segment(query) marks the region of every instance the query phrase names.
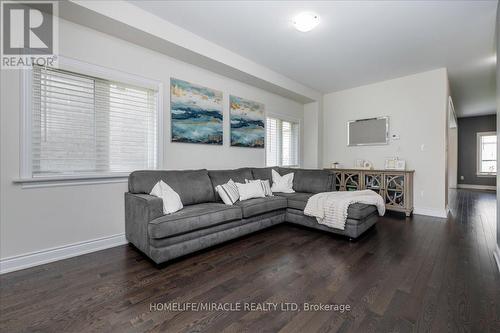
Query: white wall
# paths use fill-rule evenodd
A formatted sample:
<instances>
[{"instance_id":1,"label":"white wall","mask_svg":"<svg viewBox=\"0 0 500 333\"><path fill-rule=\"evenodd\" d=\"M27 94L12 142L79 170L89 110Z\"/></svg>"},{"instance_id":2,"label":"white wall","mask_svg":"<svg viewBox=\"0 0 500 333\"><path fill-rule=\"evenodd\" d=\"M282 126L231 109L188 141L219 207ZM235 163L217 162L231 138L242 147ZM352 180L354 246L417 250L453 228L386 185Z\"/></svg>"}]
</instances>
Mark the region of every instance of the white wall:
<instances>
[{"instance_id":1,"label":"white wall","mask_svg":"<svg viewBox=\"0 0 500 333\"><path fill-rule=\"evenodd\" d=\"M455 128L449 128L448 131L448 188L457 188L458 173L458 130L455 126Z\"/></svg>"},{"instance_id":2,"label":"white wall","mask_svg":"<svg viewBox=\"0 0 500 333\"><path fill-rule=\"evenodd\" d=\"M60 24L60 54L63 56L164 82L164 169L206 168L210 169L265 165L265 149L235 148L229 147L229 130L228 97L232 94L264 103L268 114L282 115L303 122L303 105L287 99L224 77L87 28L62 20ZM56 247L124 233L124 215L123 194L127 188L126 183L89 185L27 189L13 183L14 179L19 178L20 76L18 71L1 71L1 117L0 240L0 255L1 259ZM171 76L223 91L224 97L224 146L170 143L169 81Z\"/></svg>"},{"instance_id":3,"label":"white wall","mask_svg":"<svg viewBox=\"0 0 500 333\"><path fill-rule=\"evenodd\" d=\"M304 111L303 134L303 148L302 152L303 162L303 168L318 168L319 156L321 153L318 148L319 148L319 118L321 110L320 109L320 102L312 102L304 105Z\"/></svg>"},{"instance_id":4,"label":"white wall","mask_svg":"<svg viewBox=\"0 0 500 333\"><path fill-rule=\"evenodd\" d=\"M397 156L401 159L406 160L407 168L415 170L414 186L415 212L437 216L445 214L446 183L446 126L447 104L447 73L444 68L328 94L324 96L323 125L323 166L328 167L333 161L338 161L345 167L352 167L356 158L370 160L376 168L383 168L385 159ZM400 134L400 141L391 141L389 145L356 147L347 147L346 121L377 116L389 116L390 134Z\"/></svg>"},{"instance_id":5,"label":"white wall","mask_svg":"<svg viewBox=\"0 0 500 333\"><path fill-rule=\"evenodd\" d=\"M101 0L97 1L79 0L59 1L59 13L62 17L71 21L111 35L158 52L174 57L228 77L295 100L301 103L307 103L321 100L322 94L267 67L257 63L215 43L167 21L125 0Z\"/></svg>"},{"instance_id":6,"label":"white wall","mask_svg":"<svg viewBox=\"0 0 500 333\"><path fill-rule=\"evenodd\" d=\"M497 130L497 157L500 156L500 144L498 144L500 141L500 67L499 63L500 51L500 1L497 6L496 25L496 55L497 59L496 66L496 99L497 115L496 120ZM498 269L500 270L500 172L498 172L498 168L499 164L497 159L497 168L496 191L497 207L496 214L497 218L496 229L496 247L494 250L494 255Z\"/></svg>"}]
</instances>

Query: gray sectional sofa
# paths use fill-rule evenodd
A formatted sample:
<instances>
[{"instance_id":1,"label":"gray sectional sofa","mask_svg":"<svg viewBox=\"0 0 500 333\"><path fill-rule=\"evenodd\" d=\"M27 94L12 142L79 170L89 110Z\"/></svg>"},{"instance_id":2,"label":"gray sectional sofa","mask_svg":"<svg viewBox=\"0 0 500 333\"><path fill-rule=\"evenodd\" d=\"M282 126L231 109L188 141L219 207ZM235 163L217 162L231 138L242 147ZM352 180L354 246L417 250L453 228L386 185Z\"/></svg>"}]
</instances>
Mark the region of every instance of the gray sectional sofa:
<instances>
[{"instance_id":1,"label":"gray sectional sofa","mask_svg":"<svg viewBox=\"0 0 500 333\"><path fill-rule=\"evenodd\" d=\"M127 240L143 252L156 263L162 263L175 258L284 222L288 222L347 236L353 240L377 222L378 214L375 206L353 203L349 208L347 221L345 230L334 229L320 224L313 218L302 214L309 197L316 193L334 190L334 178L328 171L320 170L277 168L244 168L232 170L204 170L166 171L157 170L135 171L129 175L129 192L125 193L125 204L126 234ZM223 203L214 189L217 185L226 183L229 179L244 183L246 179L269 179L272 185L271 169L283 175L294 171L293 187L296 193L289 194L277 193L272 197L250 199L237 202L233 207ZM149 195L154 185L160 180L166 182L178 193L184 206L183 210L167 215L163 214L162 199Z\"/></svg>"}]
</instances>

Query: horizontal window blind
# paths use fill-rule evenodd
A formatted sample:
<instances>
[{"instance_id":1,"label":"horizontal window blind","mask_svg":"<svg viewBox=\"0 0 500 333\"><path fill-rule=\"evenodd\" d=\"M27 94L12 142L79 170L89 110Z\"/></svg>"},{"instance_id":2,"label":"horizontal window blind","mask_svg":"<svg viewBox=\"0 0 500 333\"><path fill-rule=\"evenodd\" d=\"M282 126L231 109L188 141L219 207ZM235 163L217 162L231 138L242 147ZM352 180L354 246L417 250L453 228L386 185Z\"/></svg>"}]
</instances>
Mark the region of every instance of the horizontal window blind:
<instances>
[{"instance_id":1,"label":"horizontal window blind","mask_svg":"<svg viewBox=\"0 0 500 333\"><path fill-rule=\"evenodd\" d=\"M294 123L283 121L282 124L282 147L283 152L282 157L282 165L289 166L298 166L298 133L297 131L298 125Z\"/></svg>"},{"instance_id":2,"label":"horizontal window blind","mask_svg":"<svg viewBox=\"0 0 500 333\"><path fill-rule=\"evenodd\" d=\"M266 123L266 166L278 166L280 161L280 148L278 132L279 132L278 124L278 120L271 118L267 118Z\"/></svg>"},{"instance_id":3,"label":"horizontal window blind","mask_svg":"<svg viewBox=\"0 0 500 333\"><path fill-rule=\"evenodd\" d=\"M138 169L152 169L157 167L157 147L158 143L157 122L157 91L56 69L36 66L33 70L32 93L32 133L31 138L32 160L32 173L34 177L45 176L92 174L103 174L129 172Z\"/></svg>"},{"instance_id":4,"label":"horizontal window blind","mask_svg":"<svg viewBox=\"0 0 500 333\"><path fill-rule=\"evenodd\" d=\"M299 136L299 124L274 118L267 118L266 127L266 166L298 166Z\"/></svg>"}]
</instances>

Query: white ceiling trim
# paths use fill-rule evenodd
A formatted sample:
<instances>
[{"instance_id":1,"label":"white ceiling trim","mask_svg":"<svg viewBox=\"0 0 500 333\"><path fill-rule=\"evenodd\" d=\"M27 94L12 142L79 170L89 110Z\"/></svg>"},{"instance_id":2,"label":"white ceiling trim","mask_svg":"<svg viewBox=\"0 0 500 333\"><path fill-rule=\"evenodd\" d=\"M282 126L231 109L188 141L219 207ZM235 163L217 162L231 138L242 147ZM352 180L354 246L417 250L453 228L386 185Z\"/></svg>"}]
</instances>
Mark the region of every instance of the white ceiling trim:
<instances>
[{"instance_id":1,"label":"white ceiling trim","mask_svg":"<svg viewBox=\"0 0 500 333\"><path fill-rule=\"evenodd\" d=\"M497 0L476 0L454 1L433 0L363 1L243 1L199 1L179 0L159 1L129 0L135 5L169 22L298 82L324 93L334 92L444 67L448 69L451 90L458 116L496 112L495 90L495 49L494 36L497 6ZM292 17L303 11L312 12L320 16L321 23L312 31L305 33L294 30Z\"/></svg>"},{"instance_id":2,"label":"white ceiling trim","mask_svg":"<svg viewBox=\"0 0 500 333\"><path fill-rule=\"evenodd\" d=\"M222 75L303 103L318 101L323 97L321 93L272 70L241 56L158 17L125 1L83 1L73 0L60 3L60 16L65 19L114 36L192 64Z\"/></svg>"}]
</instances>

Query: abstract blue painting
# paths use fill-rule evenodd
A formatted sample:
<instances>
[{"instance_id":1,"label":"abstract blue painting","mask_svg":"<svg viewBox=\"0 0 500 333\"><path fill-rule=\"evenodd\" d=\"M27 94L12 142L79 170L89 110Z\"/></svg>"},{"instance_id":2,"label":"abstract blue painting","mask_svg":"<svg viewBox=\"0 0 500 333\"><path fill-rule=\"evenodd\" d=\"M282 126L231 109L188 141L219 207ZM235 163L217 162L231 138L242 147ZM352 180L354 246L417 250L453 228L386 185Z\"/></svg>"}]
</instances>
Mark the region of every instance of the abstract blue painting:
<instances>
[{"instance_id":1,"label":"abstract blue painting","mask_svg":"<svg viewBox=\"0 0 500 333\"><path fill-rule=\"evenodd\" d=\"M177 79L171 78L171 142L197 143L223 145L223 123L222 100L222 92L197 85Z\"/></svg>"},{"instance_id":2,"label":"abstract blue painting","mask_svg":"<svg viewBox=\"0 0 500 333\"><path fill-rule=\"evenodd\" d=\"M231 146L258 148L264 148L265 134L265 113L263 104L231 95L230 98L230 110Z\"/></svg>"}]
</instances>

